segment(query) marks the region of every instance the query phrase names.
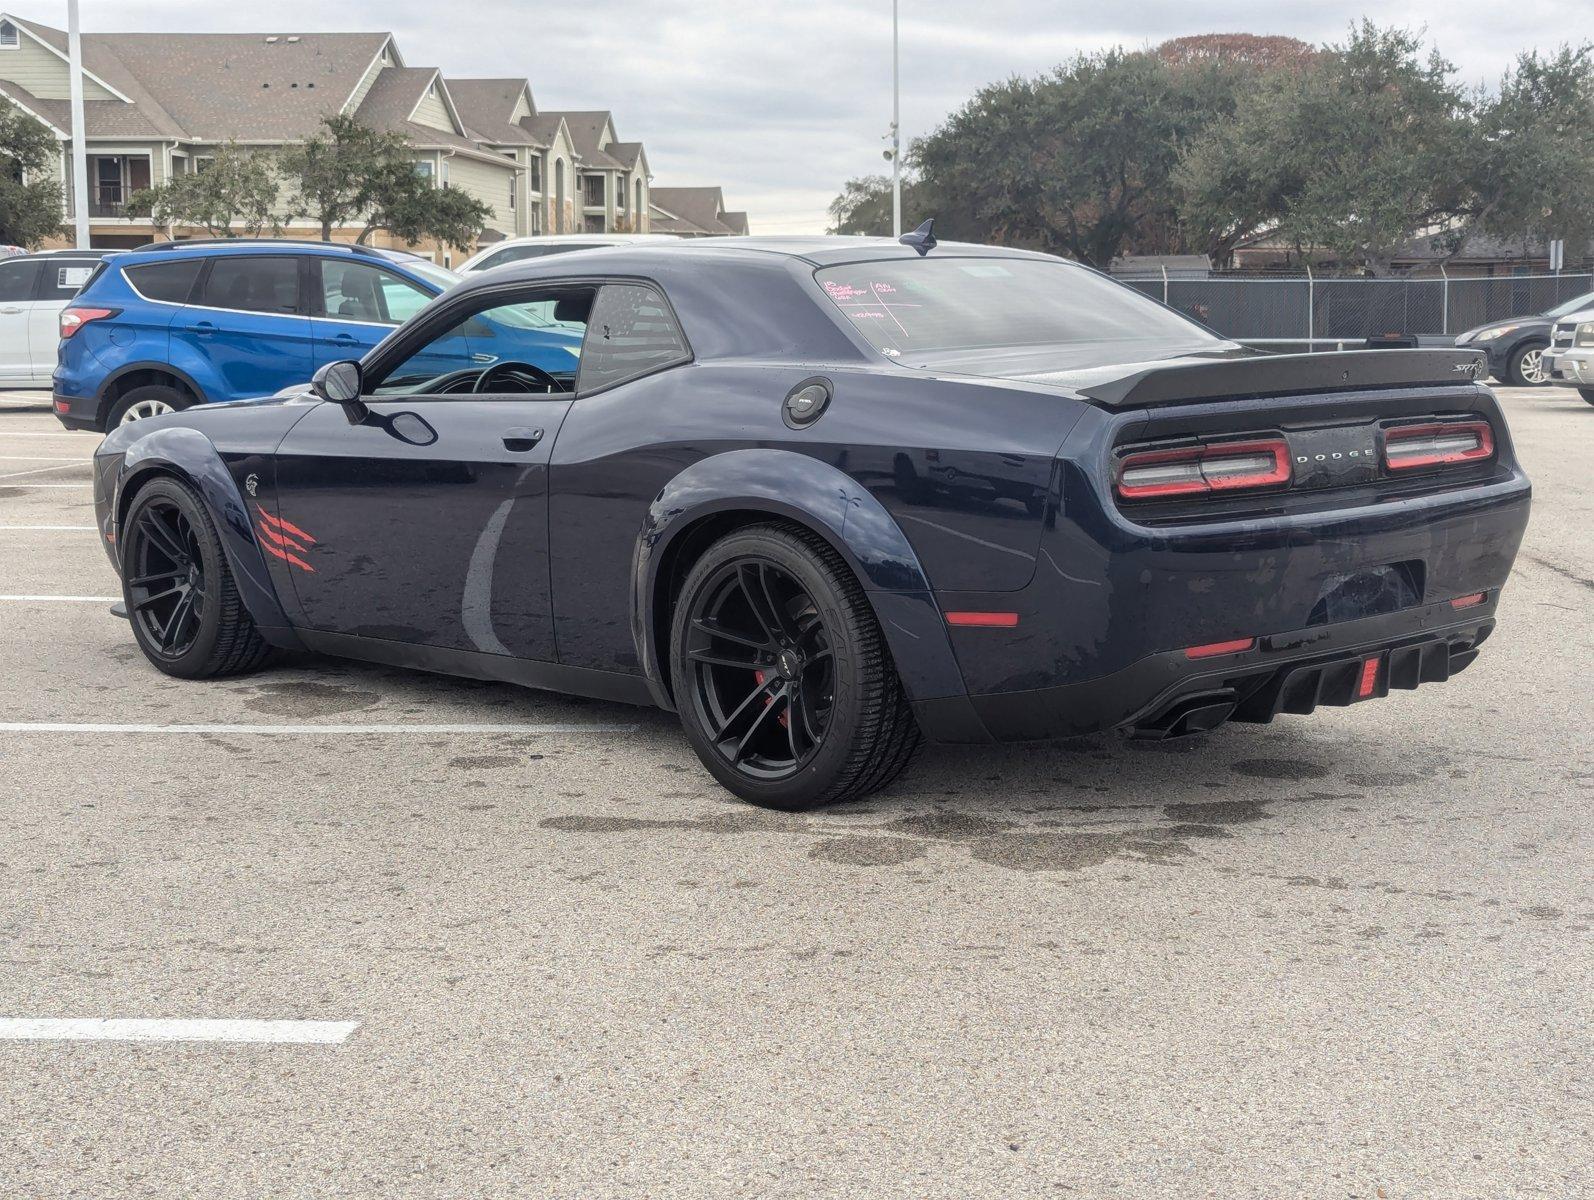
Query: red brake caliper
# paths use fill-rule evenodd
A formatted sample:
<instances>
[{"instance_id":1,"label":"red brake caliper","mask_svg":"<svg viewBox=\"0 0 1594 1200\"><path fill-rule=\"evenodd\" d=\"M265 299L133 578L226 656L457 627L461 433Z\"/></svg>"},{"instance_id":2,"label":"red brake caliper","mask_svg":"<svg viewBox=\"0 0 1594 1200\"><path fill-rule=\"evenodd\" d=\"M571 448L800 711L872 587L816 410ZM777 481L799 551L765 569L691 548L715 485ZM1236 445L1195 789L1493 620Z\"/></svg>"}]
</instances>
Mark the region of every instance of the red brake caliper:
<instances>
[{"instance_id":1,"label":"red brake caliper","mask_svg":"<svg viewBox=\"0 0 1594 1200\"><path fill-rule=\"evenodd\" d=\"M755 681L758 687L762 687L767 677L762 670L755 670ZM783 727L788 725L789 711L783 711L777 719ZM773 702L774 696L765 696L764 707L768 708Z\"/></svg>"}]
</instances>

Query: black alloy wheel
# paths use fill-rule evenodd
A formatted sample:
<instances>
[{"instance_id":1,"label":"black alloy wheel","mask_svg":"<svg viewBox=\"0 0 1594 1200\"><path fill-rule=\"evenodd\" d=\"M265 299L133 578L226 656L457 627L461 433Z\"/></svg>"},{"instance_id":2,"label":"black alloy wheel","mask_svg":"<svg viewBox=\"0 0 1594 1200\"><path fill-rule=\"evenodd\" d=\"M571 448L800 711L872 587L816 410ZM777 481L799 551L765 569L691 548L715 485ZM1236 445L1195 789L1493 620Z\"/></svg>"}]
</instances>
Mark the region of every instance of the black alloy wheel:
<instances>
[{"instance_id":1,"label":"black alloy wheel","mask_svg":"<svg viewBox=\"0 0 1594 1200\"><path fill-rule=\"evenodd\" d=\"M672 618L669 656L674 697L689 741L708 770L732 793L757 805L793 811L856 798L886 785L906 769L921 738L872 607L846 562L827 542L804 529L762 524L731 533L708 548L693 564L679 590Z\"/></svg>"},{"instance_id":2,"label":"black alloy wheel","mask_svg":"<svg viewBox=\"0 0 1594 1200\"><path fill-rule=\"evenodd\" d=\"M193 647L206 607L206 582L203 559L193 523L173 500L157 497L140 507L128 535L128 611L143 635L139 641L166 659L179 659Z\"/></svg>"},{"instance_id":3,"label":"black alloy wheel","mask_svg":"<svg viewBox=\"0 0 1594 1200\"><path fill-rule=\"evenodd\" d=\"M822 742L833 708L833 655L822 617L802 585L775 563L759 559L739 559L721 566L695 598L685 653L692 666L692 701L706 721L715 750L729 766L755 779L778 780L792 777Z\"/></svg>"},{"instance_id":4,"label":"black alloy wheel","mask_svg":"<svg viewBox=\"0 0 1594 1200\"><path fill-rule=\"evenodd\" d=\"M272 650L261 636L239 594L216 528L200 496L185 483L171 477L156 477L139 488L129 504L119 534L124 600L136 640L150 663L166 674L195 680L253 671L268 659Z\"/></svg>"}]
</instances>

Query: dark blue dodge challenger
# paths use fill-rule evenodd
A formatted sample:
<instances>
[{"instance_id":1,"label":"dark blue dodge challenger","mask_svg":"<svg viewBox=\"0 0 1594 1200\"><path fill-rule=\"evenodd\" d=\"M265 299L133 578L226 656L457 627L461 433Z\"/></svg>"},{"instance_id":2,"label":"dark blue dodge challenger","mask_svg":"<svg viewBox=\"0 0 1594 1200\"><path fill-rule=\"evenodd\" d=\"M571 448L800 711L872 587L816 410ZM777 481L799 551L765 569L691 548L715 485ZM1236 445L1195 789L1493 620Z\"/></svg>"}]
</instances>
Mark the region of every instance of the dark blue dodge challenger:
<instances>
[{"instance_id":1,"label":"dark blue dodge challenger","mask_svg":"<svg viewBox=\"0 0 1594 1200\"><path fill-rule=\"evenodd\" d=\"M196 679L254 670L277 648L298 649L674 709L696 753L726 788L754 803L792 809L857 797L898 777L922 739L971 743L1116 731L1156 739L1371 699L1445 679L1471 662L1488 634L1528 516L1530 491L1476 352L1452 350L1257 356L1090 270L1037 253L935 242L927 233L905 239L753 239L624 248L545 258L482 275L437 299L358 362L331 364L300 394L198 408L114 430L96 455L96 511L143 652L164 673ZM549 326L586 331L567 371L534 365L526 347Z\"/></svg>"}]
</instances>

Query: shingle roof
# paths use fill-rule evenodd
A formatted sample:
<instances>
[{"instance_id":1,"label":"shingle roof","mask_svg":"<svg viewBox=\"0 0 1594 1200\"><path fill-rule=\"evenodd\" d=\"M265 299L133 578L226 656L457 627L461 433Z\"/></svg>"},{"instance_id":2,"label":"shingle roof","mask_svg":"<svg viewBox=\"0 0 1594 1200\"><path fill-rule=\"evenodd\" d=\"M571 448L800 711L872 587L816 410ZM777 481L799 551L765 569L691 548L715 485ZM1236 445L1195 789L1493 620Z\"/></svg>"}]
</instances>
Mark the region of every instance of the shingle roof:
<instances>
[{"instance_id":1,"label":"shingle roof","mask_svg":"<svg viewBox=\"0 0 1594 1200\"><path fill-rule=\"evenodd\" d=\"M561 115L557 113L538 113L531 116L522 118L518 124L534 139L533 144L543 148L549 147L558 135L560 129L564 124Z\"/></svg>"},{"instance_id":2,"label":"shingle roof","mask_svg":"<svg viewBox=\"0 0 1594 1200\"><path fill-rule=\"evenodd\" d=\"M296 140L314 132L322 117L341 108L389 38L387 33L222 34L140 33L90 33L82 37L85 69L128 98L143 112L146 128L133 131L203 141L238 139L254 141ZM65 32L31 22L17 22L64 55L67 43Z\"/></svg>"},{"instance_id":3,"label":"shingle roof","mask_svg":"<svg viewBox=\"0 0 1594 1200\"><path fill-rule=\"evenodd\" d=\"M650 216L650 227L660 232L698 233L722 236L744 235L749 232L746 212L727 212L724 208L722 188L714 187L652 187L649 200L666 214L663 219ZM680 228L682 222L691 228Z\"/></svg>"},{"instance_id":4,"label":"shingle roof","mask_svg":"<svg viewBox=\"0 0 1594 1200\"><path fill-rule=\"evenodd\" d=\"M624 163L612 156L608 149L600 149L599 142L606 126L612 128L612 114L606 110L580 110L548 114L562 117L569 131L572 143L583 167L595 170L622 170L627 169Z\"/></svg>"},{"instance_id":5,"label":"shingle roof","mask_svg":"<svg viewBox=\"0 0 1594 1200\"><path fill-rule=\"evenodd\" d=\"M628 170L634 169L640 160L643 150L643 145L639 142L611 142L606 148L606 153Z\"/></svg>"},{"instance_id":6,"label":"shingle roof","mask_svg":"<svg viewBox=\"0 0 1594 1200\"><path fill-rule=\"evenodd\" d=\"M546 145L521 123L512 122L511 117L522 94L530 91L527 79L446 79L445 83L465 124L484 141L497 145Z\"/></svg>"},{"instance_id":7,"label":"shingle roof","mask_svg":"<svg viewBox=\"0 0 1594 1200\"><path fill-rule=\"evenodd\" d=\"M148 114L138 107L115 100L85 100L85 121L88 134L91 138L166 138L172 136L155 123ZM0 92L65 135L71 128L70 106L68 101L40 99L16 83L0 80Z\"/></svg>"}]
</instances>

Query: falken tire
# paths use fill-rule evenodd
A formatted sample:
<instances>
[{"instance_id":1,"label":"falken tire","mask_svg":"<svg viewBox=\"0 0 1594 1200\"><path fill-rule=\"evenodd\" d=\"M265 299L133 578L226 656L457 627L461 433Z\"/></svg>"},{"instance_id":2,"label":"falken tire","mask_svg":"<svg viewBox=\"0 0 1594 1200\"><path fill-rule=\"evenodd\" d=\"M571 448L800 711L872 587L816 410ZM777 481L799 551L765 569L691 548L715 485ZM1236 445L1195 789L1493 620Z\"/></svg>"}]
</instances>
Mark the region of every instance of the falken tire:
<instances>
[{"instance_id":1,"label":"falken tire","mask_svg":"<svg viewBox=\"0 0 1594 1200\"><path fill-rule=\"evenodd\" d=\"M732 533L710 547L694 564L681 587L672 617L670 663L676 703L688 741L709 771L729 791L754 805L787 811L799 811L859 798L892 782L907 768L922 739L882 633L862 588L840 555L820 538L804 530L782 525L762 525ZM713 654L716 634L705 634L704 607L732 573L767 571L777 584L784 580L791 607L819 624L806 627L827 649L814 652L829 658L827 715L821 733L784 776L776 768L760 772L731 760L727 743L736 736L716 738L718 719L735 700L721 705L701 678L706 670L717 679L718 668L707 668L692 654ZM787 699L784 714L776 707L773 718L783 720L795 752L797 737L789 733L794 719L813 732ZM769 656L745 641L721 643L730 652L760 658ZM737 662L724 664L733 684L750 666ZM708 621L707 628L722 628L720 621Z\"/></svg>"},{"instance_id":2,"label":"falken tire","mask_svg":"<svg viewBox=\"0 0 1594 1200\"><path fill-rule=\"evenodd\" d=\"M151 664L166 674L185 679L205 679L249 673L264 664L272 654L241 599L216 530L204 503L189 485L174 478L162 477L150 481L135 494L119 533L124 603L138 644ZM190 600L190 612L185 616L174 605ZM164 636L174 617L183 624Z\"/></svg>"}]
</instances>

